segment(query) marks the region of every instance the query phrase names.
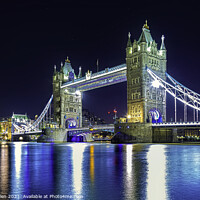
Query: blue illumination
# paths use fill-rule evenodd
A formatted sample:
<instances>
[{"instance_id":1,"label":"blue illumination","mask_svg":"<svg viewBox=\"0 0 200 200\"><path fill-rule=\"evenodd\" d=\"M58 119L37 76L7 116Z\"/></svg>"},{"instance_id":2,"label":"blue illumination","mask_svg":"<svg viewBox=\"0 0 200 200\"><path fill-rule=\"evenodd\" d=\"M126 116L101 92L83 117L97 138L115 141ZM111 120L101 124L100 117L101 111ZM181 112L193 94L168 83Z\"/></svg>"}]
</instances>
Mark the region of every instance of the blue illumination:
<instances>
[{"instance_id":1,"label":"blue illumination","mask_svg":"<svg viewBox=\"0 0 200 200\"><path fill-rule=\"evenodd\" d=\"M149 113L151 114L152 119L152 123L162 123L162 116L160 112L155 108L151 108L153 109L150 109Z\"/></svg>"},{"instance_id":2,"label":"blue illumination","mask_svg":"<svg viewBox=\"0 0 200 200\"><path fill-rule=\"evenodd\" d=\"M75 119L74 118L70 118L66 120L66 128L71 129L72 128L76 128L77 127L77 123Z\"/></svg>"}]
</instances>

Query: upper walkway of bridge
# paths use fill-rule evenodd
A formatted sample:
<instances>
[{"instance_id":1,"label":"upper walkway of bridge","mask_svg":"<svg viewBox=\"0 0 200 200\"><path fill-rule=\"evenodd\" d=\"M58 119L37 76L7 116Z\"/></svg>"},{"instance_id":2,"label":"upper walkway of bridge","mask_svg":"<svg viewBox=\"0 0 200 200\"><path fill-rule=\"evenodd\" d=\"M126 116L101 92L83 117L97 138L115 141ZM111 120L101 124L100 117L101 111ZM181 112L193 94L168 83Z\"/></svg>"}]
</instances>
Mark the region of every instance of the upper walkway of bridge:
<instances>
[{"instance_id":1,"label":"upper walkway of bridge","mask_svg":"<svg viewBox=\"0 0 200 200\"><path fill-rule=\"evenodd\" d=\"M127 80L126 76L126 72L127 68L126 64L122 64L111 68L106 68L106 69L96 73L92 74L91 70L90 72L89 70L84 77L67 82L62 85L61 88L66 88L68 87L77 88L81 91L85 91L101 87L118 83L123 82Z\"/></svg>"}]
</instances>

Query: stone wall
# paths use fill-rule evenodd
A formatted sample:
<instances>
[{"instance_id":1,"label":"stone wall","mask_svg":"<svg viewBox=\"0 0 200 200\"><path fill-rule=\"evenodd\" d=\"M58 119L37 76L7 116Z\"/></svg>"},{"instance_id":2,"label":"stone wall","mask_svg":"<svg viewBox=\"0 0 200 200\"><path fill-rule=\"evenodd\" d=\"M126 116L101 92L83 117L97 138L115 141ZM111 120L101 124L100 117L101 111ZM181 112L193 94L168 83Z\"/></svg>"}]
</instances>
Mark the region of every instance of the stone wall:
<instances>
[{"instance_id":1,"label":"stone wall","mask_svg":"<svg viewBox=\"0 0 200 200\"><path fill-rule=\"evenodd\" d=\"M47 129L43 129L43 134L39 137L37 141L40 142L67 142L67 131L68 130L64 129L59 128L61 129L45 128Z\"/></svg>"},{"instance_id":2,"label":"stone wall","mask_svg":"<svg viewBox=\"0 0 200 200\"><path fill-rule=\"evenodd\" d=\"M172 128L160 127L161 128L154 127L153 130L153 135L152 142L159 143L168 143L177 142L177 130L176 128Z\"/></svg>"},{"instance_id":3,"label":"stone wall","mask_svg":"<svg viewBox=\"0 0 200 200\"><path fill-rule=\"evenodd\" d=\"M152 127L152 123L119 123L115 125L115 134L110 142L115 143L170 143L177 142L177 129L172 127L171 128L161 127Z\"/></svg>"},{"instance_id":4,"label":"stone wall","mask_svg":"<svg viewBox=\"0 0 200 200\"><path fill-rule=\"evenodd\" d=\"M152 141L152 128L151 123L120 123L115 125L115 134L111 141L113 143L151 143Z\"/></svg>"},{"instance_id":5,"label":"stone wall","mask_svg":"<svg viewBox=\"0 0 200 200\"><path fill-rule=\"evenodd\" d=\"M92 134L89 134L81 136L77 136L73 137L76 139L72 140L72 136L68 138L67 129L63 129L61 128L57 129L49 128L45 128L47 129L43 129L43 134L38 138L37 142L68 142L69 139L69 142L90 142L94 141L92 137Z\"/></svg>"}]
</instances>

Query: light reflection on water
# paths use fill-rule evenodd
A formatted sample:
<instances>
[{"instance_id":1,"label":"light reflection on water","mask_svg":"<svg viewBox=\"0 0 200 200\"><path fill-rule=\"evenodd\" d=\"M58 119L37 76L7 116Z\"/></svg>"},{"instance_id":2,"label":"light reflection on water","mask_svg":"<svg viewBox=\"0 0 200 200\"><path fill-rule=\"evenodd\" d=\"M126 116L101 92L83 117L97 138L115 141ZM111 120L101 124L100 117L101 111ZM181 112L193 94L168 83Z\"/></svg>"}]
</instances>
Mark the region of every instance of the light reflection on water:
<instances>
[{"instance_id":1,"label":"light reflection on water","mask_svg":"<svg viewBox=\"0 0 200 200\"><path fill-rule=\"evenodd\" d=\"M166 145L150 145L149 149L147 153L147 161L148 165L147 174L147 199L150 200L161 200L159 199L166 200L167 198L166 177L166 158L165 151Z\"/></svg>"},{"instance_id":2,"label":"light reflection on water","mask_svg":"<svg viewBox=\"0 0 200 200\"><path fill-rule=\"evenodd\" d=\"M88 143L45 144L15 142L15 143L0 144L0 194L18 194L22 195L26 194L61 195L81 195L82 199L92 200L109 199L137 199L159 200L172 199L198 199L199 194L200 172L200 146L174 145L142 144L124 144L116 145L112 144Z\"/></svg>"}]
</instances>

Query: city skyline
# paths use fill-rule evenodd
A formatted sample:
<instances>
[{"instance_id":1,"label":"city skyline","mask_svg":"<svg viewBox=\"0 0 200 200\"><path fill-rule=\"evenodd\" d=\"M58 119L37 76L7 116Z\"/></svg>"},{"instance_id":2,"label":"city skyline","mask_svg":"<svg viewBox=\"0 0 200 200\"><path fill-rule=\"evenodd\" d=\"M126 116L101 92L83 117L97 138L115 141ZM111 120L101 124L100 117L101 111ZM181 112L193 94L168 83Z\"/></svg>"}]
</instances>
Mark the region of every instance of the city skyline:
<instances>
[{"instance_id":1,"label":"city skyline","mask_svg":"<svg viewBox=\"0 0 200 200\"><path fill-rule=\"evenodd\" d=\"M200 94L200 89L198 84L198 55L200 40L195 34L199 28L195 5L191 6L182 3L181 9L177 4L170 5L156 4L149 4L144 9L138 2L135 6L130 3L126 5L119 3L92 3L79 4L67 3L60 1L58 3L35 1L30 1L26 3L22 3L3 4L1 8L2 27L1 38L1 71L3 75L1 78L2 93L0 103L0 117L7 117L12 115L12 112L19 113L26 113L33 118L35 114L40 114L46 104L52 93L52 80L54 65L59 69L61 64L68 56L77 75L78 69L82 65L83 75L89 70L96 72L96 63L98 58L99 64L99 71L103 69L125 63L125 52L128 35L130 31L132 41L139 38L143 25L147 19L153 39L157 42L159 47L161 43L161 36L165 35L165 43L167 50L167 71L181 83ZM107 112L117 108L120 117L126 115L126 83L120 84L111 86L84 93L83 103L83 107L87 108L98 116L109 120ZM169 11L171 15L164 15Z\"/></svg>"}]
</instances>

